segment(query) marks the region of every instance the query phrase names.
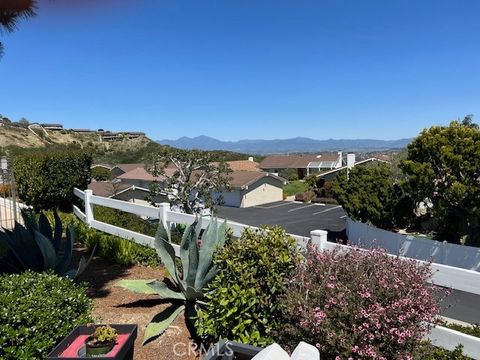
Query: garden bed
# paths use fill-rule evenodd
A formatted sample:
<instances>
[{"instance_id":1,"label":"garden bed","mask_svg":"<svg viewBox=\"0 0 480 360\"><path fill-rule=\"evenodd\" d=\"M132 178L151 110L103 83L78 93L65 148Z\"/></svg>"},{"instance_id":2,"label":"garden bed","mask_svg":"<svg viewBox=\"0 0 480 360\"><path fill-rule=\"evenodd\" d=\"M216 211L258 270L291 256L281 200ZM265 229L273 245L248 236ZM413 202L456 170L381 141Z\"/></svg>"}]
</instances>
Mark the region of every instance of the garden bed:
<instances>
[{"instance_id":1,"label":"garden bed","mask_svg":"<svg viewBox=\"0 0 480 360\"><path fill-rule=\"evenodd\" d=\"M126 266L115 264L111 264L106 261L96 257L92 261L86 271L80 276L80 281L85 281L89 284L88 295L94 302L93 316L99 323L132 324L138 324L138 335L135 345L134 360L141 360L154 359L158 360L177 359L200 359L192 351L194 344L190 337L188 329L186 328L184 316L180 315L170 328L160 337L143 346L144 329L154 316L169 305L168 301L164 302L155 295L138 294L114 286L115 283L122 279L161 279L163 275L163 268L153 268L141 266ZM85 255L83 249L76 249L77 256Z\"/></svg>"}]
</instances>

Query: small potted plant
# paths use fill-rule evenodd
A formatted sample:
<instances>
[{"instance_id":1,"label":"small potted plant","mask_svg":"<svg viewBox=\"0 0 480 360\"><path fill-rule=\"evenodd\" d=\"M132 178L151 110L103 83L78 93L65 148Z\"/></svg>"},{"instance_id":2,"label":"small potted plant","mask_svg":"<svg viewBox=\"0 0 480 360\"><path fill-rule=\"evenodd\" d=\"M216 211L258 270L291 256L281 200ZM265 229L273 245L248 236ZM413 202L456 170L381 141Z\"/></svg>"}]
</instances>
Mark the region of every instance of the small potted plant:
<instances>
[{"instance_id":1,"label":"small potted plant","mask_svg":"<svg viewBox=\"0 0 480 360\"><path fill-rule=\"evenodd\" d=\"M85 343L86 347L86 354L89 356L93 356L104 355L108 353L112 350L115 345L117 340L118 334L117 330L108 325L97 327L92 335L88 337Z\"/></svg>"}]
</instances>

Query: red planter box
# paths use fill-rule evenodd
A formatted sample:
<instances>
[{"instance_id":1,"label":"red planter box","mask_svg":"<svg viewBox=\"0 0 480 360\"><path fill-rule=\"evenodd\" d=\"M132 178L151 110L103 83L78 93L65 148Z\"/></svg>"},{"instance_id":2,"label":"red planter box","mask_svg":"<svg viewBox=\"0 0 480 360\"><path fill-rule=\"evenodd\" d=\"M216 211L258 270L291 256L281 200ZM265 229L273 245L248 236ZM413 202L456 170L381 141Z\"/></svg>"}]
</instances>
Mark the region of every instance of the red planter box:
<instances>
[{"instance_id":1,"label":"red planter box","mask_svg":"<svg viewBox=\"0 0 480 360\"><path fill-rule=\"evenodd\" d=\"M79 326L72 331L68 336L63 339L47 357L46 360L66 360L91 359L91 357L85 357L85 342L88 337L94 333L94 326ZM133 360L134 347L134 343L137 336L137 325L109 325L116 329L118 333L117 343L109 353L101 357L95 357L95 359L104 360Z\"/></svg>"}]
</instances>

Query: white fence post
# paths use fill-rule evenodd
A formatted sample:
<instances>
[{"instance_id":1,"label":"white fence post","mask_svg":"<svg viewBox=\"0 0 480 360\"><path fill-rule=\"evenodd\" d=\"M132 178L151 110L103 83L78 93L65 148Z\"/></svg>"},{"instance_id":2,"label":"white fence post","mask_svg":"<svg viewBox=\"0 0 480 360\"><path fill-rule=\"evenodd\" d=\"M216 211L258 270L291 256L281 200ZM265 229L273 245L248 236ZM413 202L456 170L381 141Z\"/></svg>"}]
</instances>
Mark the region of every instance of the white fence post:
<instances>
[{"instance_id":1,"label":"white fence post","mask_svg":"<svg viewBox=\"0 0 480 360\"><path fill-rule=\"evenodd\" d=\"M85 205L85 217L86 223L90 226L92 221L94 220L93 210L93 206L91 203L90 198L93 194L93 191L91 190L85 190L85 197L84 201Z\"/></svg>"},{"instance_id":2,"label":"white fence post","mask_svg":"<svg viewBox=\"0 0 480 360\"><path fill-rule=\"evenodd\" d=\"M326 248L325 243L326 245L328 232L324 230L314 230L310 232L312 243L317 246L320 251L324 251Z\"/></svg>"},{"instance_id":3,"label":"white fence post","mask_svg":"<svg viewBox=\"0 0 480 360\"><path fill-rule=\"evenodd\" d=\"M159 218L165 228L167 229L169 228L167 225L167 212L170 211L170 204L168 203L161 203L159 206Z\"/></svg>"}]
</instances>

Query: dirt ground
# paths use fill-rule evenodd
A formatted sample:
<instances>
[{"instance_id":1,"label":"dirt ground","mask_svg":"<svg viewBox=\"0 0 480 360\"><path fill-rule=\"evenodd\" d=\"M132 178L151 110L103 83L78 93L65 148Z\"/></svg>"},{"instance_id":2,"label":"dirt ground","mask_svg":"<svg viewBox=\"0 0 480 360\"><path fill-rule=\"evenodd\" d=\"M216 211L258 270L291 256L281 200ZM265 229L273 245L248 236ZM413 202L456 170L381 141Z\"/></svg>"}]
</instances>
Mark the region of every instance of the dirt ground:
<instances>
[{"instance_id":1,"label":"dirt ground","mask_svg":"<svg viewBox=\"0 0 480 360\"><path fill-rule=\"evenodd\" d=\"M88 294L94 301L94 310L93 315L98 323L119 324L138 324L138 335L135 345L134 360L151 360L201 359L202 357L197 355L194 343L191 339L183 315L179 316L165 333L158 338L142 346L145 327L155 315L169 306L168 302L163 301L156 296L152 295L137 294L114 286L115 283L122 279L163 279L163 269L138 266L127 267L116 264L111 264L99 258L94 258L85 272L79 280L90 284ZM82 249L77 249L77 253L83 253Z\"/></svg>"}]
</instances>

